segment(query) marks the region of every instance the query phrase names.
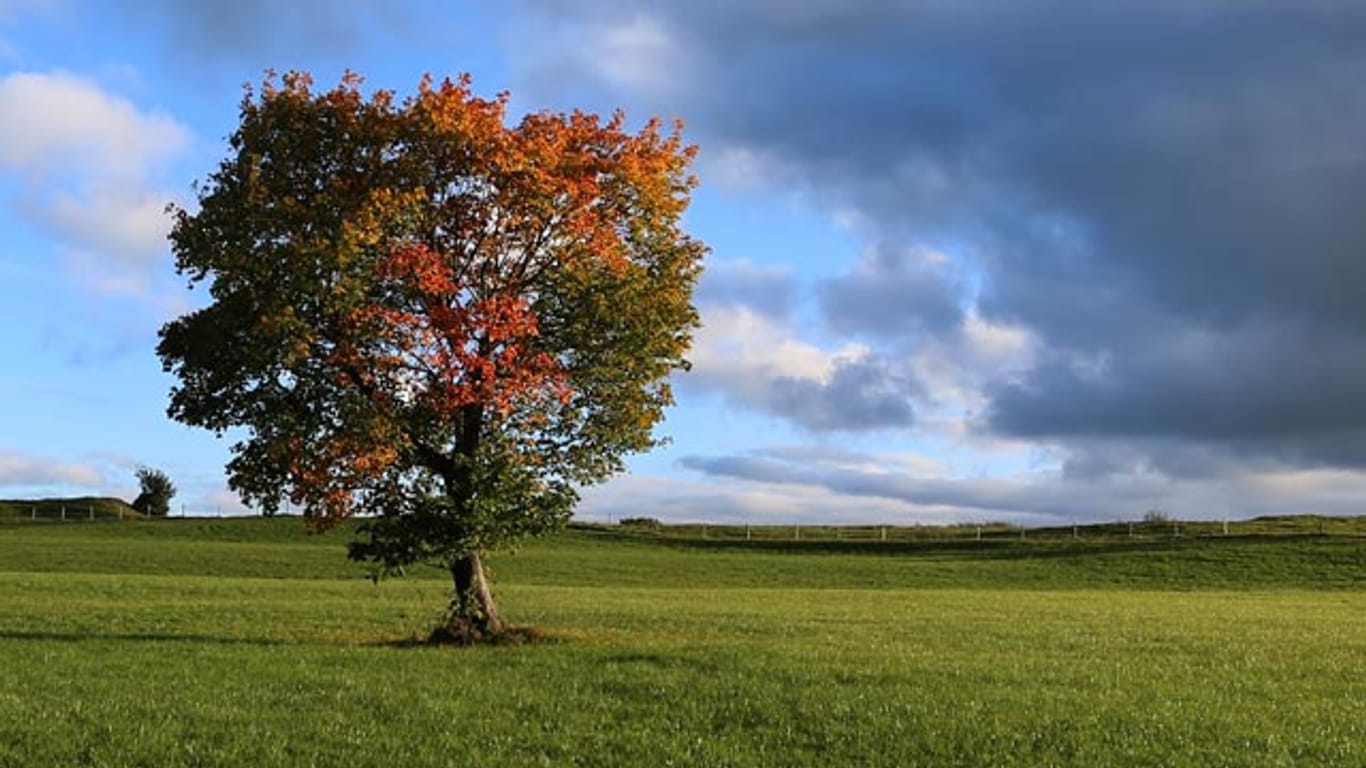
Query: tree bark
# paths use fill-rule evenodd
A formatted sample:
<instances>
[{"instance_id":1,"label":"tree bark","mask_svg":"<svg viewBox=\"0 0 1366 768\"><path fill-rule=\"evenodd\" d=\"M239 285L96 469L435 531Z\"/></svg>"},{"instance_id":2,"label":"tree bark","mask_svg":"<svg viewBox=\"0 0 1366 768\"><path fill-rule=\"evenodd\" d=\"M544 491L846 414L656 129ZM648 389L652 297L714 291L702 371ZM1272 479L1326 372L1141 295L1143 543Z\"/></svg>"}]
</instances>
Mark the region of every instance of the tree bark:
<instances>
[{"instance_id":1,"label":"tree bark","mask_svg":"<svg viewBox=\"0 0 1366 768\"><path fill-rule=\"evenodd\" d=\"M479 551L474 551L451 559L450 568L454 584L454 591L446 627L448 639L460 643L477 643L502 633L503 625L492 595ZM482 434L484 413L482 403L471 403L462 407L454 455L464 460L451 462L455 471L444 477L447 492L463 518L472 495L473 460L477 452Z\"/></svg>"},{"instance_id":2,"label":"tree bark","mask_svg":"<svg viewBox=\"0 0 1366 768\"><path fill-rule=\"evenodd\" d=\"M451 626L462 625L483 635L496 635L502 631L503 626L485 574L480 554L475 552L452 561L451 568L454 584L454 592L449 620Z\"/></svg>"}]
</instances>

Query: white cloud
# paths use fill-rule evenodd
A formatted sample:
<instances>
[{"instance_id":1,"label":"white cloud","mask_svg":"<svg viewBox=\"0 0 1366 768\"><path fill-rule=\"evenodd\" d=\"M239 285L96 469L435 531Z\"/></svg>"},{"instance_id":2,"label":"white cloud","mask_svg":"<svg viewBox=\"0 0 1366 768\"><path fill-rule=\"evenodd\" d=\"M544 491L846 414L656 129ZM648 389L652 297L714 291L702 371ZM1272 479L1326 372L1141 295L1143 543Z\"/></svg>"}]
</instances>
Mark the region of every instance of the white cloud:
<instances>
[{"instance_id":1,"label":"white cloud","mask_svg":"<svg viewBox=\"0 0 1366 768\"><path fill-rule=\"evenodd\" d=\"M736 143L727 143L715 148L705 148L698 157L699 175L705 183L717 185L723 189L739 191L754 191L774 187L790 175L778 158L760 148Z\"/></svg>"},{"instance_id":2,"label":"white cloud","mask_svg":"<svg viewBox=\"0 0 1366 768\"><path fill-rule=\"evenodd\" d=\"M905 428L914 420L909 398L917 387L900 361L879 357L861 344L847 343L831 351L797 338L788 323L780 324L744 304L703 307L704 322L691 355L695 368L680 379L686 388L722 394L732 404L782 419L813 432L868 431Z\"/></svg>"},{"instance_id":3,"label":"white cloud","mask_svg":"<svg viewBox=\"0 0 1366 768\"><path fill-rule=\"evenodd\" d=\"M658 18L641 14L625 19L614 19L594 30L589 39L579 50L591 57L589 61L598 76L615 86L659 94L668 90L677 80L677 66L684 57L681 49Z\"/></svg>"},{"instance_id":4,"label":"white cloud","mask_svg":"<svg viewBox=\"0 0 1366 768\"><path fill-rule=\"evenodd\" d=\"M704 325L697 335L691 358L697 379L738 386L772 377L786 377L827 383L839 360L860 360L869 353L862 344L848 343L831 352L793 337L792 332L745 305L704 308Z\"/></svg>"},{"instance_id":5,"label":"white cloud","mask_svg":"<svg viewBox=\"0 0 1366 768\"><path fill-rule=\"evenodd\" d=\"M127 263L136 264L158 255L165 248L169 219L165 212L166 196L149 190L121 189L106 185L86 189L83 197L64 192L55 194L33 213L51 230L64 233L71 243L88 250L96 250L115 255Z\"/></svg>"},{"instance_id":6,"label":"white cloud","mask_svg":"<svg viewBox=\"0 0 1366 768\"><path fill-rule=\"evenodd\" d=\"M167 163L185 150L190 140L189 130L167 114L142 110L128 100L107 92L90 79L63 72L15 72L0 79L0 171L10 172L22 180L13 204L21 215L59 242L56 250L87 283L120 285L124 292L145 293L150 271L166 252L165 237L170 224L163 207L174 197L156 186L157 176Z\"/></svg>"},{"instance_id":7,"label":"white cloud","mask_svg":"<svg viewBox=\"0 0 1366 768\"><path fill-rule=\"evenodd\" d=\"M0 449L0 487L64 486L99 487L105 482L101 471L93 465L60 460Z\"/></svg>"},{"instance_id":8,"label":"white cloud","mask_svg":"<svg viewBox=\"0 0 1366 768\"><path fill-rule=\"evenodd\" d=\"M968 313L964 319L962 332L966 343L966 350L975 362L1000 370L1024 370L1033 366L1039 340L1027 328L990 321L973 311Z\"/></svg>"},{"instance_id":9,"label":"white cloud","mask_svg":"<svg viewBox=\"0 0 1366 768\"><path fill-rule=\"evenodd\" d=\"M115 180L138 180L146 177L149 166L177 154L188 145L189 135L185 128L166 114L141 112L129 101L107 93L92 81L68 73L18 72L0 78L0 163L11 169L32 173L75 172L88 177Z\"/></svg>"},{"instance_id":10,"label":"white cloud","mask_svg":"<svg viewBox=\"0 0 1366 768\"><path fill-rule=\"evenodd\" d=\"M671 523L696 522L727 524L787 525L794 524L880 524L947 523L984 519L979 511L915 505L901 500L842 494L820 486L754 482L713 477L698 481L647 475L622 475L603 485L586 489L575 516L579 519L602 522L630 517L651 517Z\"/></svg>"}]
</instances>

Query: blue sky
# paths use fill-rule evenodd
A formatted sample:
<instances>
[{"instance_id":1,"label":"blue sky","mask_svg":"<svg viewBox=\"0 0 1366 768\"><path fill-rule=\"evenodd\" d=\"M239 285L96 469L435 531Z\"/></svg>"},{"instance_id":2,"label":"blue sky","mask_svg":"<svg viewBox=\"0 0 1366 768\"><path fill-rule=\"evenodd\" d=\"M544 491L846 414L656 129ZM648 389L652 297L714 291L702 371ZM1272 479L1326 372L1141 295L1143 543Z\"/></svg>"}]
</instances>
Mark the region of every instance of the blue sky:
<instances>
[{"instance_id":1,"label":"blue sky","mask_svg":"<svg viewBox=\"0 0 1366 768\"><path fill-rule=\"evenodd\" d=\"M686 225L713 250L697 299L705 322L664 431L673 443L632 461L632 472L585 493L580 517L648 515L670 520L923 523L998 520L1037 523L1134 518L1153 508L1186 518L1239 518L1274 513L1357 514L1366 495L1366 215L1366 90L1366 11L1348 3L1190 0L1113 4L1048 0L705 0L684 4L552 0L488 3L0 0L0 416L0 497L70 494L135 495L134 468L148 464L169 472L191 514L242 512L223 479L227 443L164 417L169 380L153 353L158 326L202 300L172 273L164 204L193 200L192 184L223 158L243 86L270 70L307 69L325 86L349 67L373 85L410 93L422 75L470 73L479 92L512 91L512 111L579 108L683 118L702 180Z\"/></svg>"}]
</instances>

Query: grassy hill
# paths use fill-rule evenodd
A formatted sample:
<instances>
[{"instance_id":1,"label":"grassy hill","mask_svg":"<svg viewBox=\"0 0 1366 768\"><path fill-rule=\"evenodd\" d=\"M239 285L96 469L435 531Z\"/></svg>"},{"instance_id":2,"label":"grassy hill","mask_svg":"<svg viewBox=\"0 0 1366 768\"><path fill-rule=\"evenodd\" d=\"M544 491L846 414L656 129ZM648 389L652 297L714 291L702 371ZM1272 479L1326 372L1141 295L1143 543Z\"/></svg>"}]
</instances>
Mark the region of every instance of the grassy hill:
<instances>
[{"instance_id":1,"label":"grassy hill","mask_svg":"<svg viewBox=\"0 0 1366 768\"><path fill-rule=\"evenodd\" d=\"M0 500L0 521L32 521L129 520L143 518L142 514L123 500L110 497L71 497L33 500Z\"/></svg>"},{"instance_id":2,"label":"grassy hill","mask_svg":"<svg viewBox=\"0 0 1366 768\"><path fill-rule=\"evenodd\" d=\"M1256 535L1190 537L1126 536L1029 535L992 539L861 540L852 537L796 540L765 533L756 539L689 536L683 527L642 532L613 526L575 526L558 536L526 544L519 552L495 554L493 561L499 580L528 585L703 587L897 588L1092 589L1354 589L1366 584L1366 536L1319 534L1316 519L1279 519ZM367 571L344 556L354 525L320 534L309 531L301 519L300 518L171 519L89 525L11 527L0 532L0 571L171 575L307 579L363 578ZM415 567L410 577L445 581L449 576L436 568ZM1343 528L1360 523L1354 518L1339 522Z\"/></svg>"}]
</instances>

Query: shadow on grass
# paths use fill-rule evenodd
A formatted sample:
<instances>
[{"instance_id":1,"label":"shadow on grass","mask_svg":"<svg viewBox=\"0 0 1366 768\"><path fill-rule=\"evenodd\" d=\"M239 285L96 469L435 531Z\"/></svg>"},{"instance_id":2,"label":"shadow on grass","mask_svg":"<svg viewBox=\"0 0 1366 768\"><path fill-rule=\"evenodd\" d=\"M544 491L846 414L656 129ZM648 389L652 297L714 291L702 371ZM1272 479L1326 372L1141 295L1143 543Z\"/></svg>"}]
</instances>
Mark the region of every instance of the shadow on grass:
<instances>
[{"instance_id":1,"label":"shadow on grass","mask_svg":"<svg viewBox=\"0 0 1366 768\"><path fill-rule=\"evenodd\" d=\"M403 648L460 647L511 647L559 644L567 640L532 627L514 627L496 636L475 642L459 643L436 639L432 635L395 638L364 639L356 641L331 641L324 639L282 639L220 636L201 634L180 634L149 632L93 632L89 633L0 629L0 640L23 640L70 644L105 641L159 643L204 644L225 646L285 647L290 646L345 646Z\"/></svg>"},{"instance_id":2,"label":"shadow on grass","mask_svg":"<svg viewBox=\"0 0 1366 768\"><path fill-rule=\"evenodd\" d=\"M122 633L112 632L70 632L11 630L0 629L0 640L34 640L50 642L75 643L94 641L120 641L162 643L185 643L226 645L270 646L282 646L316 644L310 641L244 637L240 638L198 634L183 634L139 632Z\"/></svg>"}]
</instances>

